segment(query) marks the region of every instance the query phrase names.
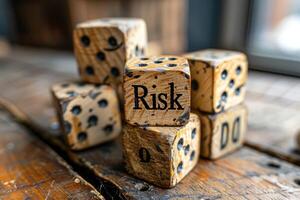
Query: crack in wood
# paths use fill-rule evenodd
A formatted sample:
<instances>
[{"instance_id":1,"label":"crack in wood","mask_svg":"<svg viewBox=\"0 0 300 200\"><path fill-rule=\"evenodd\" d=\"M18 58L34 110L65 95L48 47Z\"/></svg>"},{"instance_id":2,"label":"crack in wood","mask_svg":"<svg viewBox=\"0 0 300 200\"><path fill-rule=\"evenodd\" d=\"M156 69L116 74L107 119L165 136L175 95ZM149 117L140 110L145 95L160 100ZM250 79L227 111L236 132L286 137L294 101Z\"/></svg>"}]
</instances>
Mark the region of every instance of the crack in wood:
<instances>
[{"instance_id":1,"label":"crack in wood","mask_svg":"<svg viewBox=\"0 0 300 200\"><path fill-rule=\"evenodd\" d=\"M5 99L0 97L0 109L7 112L12 118L16 122L21 125L44 142L50 146L56 153L64 159L63 161L60 157L58 159L63 165L69 169L72 165L72 169L81 176L90 184L94 186L106 199L127 199L121 194L120 188L116 187L116 184L111 183L106 179L101 174L97 173L93 166L91 166L88 162L78 158L73 152L69 151L67 147L63 144L59 137L55 137L46 129L37 124L32 120L22 111L16 106L12 103ZM103 180L100 180L100 177L103 177Z\"/></svg>"}]
</instances>

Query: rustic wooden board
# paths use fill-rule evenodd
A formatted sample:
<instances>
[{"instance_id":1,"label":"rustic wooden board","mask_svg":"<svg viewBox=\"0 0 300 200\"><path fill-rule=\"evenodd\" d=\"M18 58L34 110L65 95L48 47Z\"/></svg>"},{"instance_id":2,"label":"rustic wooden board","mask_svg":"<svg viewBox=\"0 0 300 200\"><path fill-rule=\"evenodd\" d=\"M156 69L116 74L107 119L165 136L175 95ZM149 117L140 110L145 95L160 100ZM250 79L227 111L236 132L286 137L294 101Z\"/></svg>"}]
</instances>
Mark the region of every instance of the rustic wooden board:
<instances>
[{"instance_id":1,"label":"rustic wooden board","mask_svg":"<svg viewBox=\"0 0 300 200\"><path fill-rule=\"evenodd\" d=\"M247 137L246 136L247 145L294 163L300 166L300 151L295 139L297 133L300 132L300 79L298 78L291 77L258 72L252 72L250 75L250 79L247 87L248 91L246 99L246 102L249 108L249 125Z\"/></svg>"},{"instance_id":2,"label":"rustic wooden board","mask_svg":"<svg viewBox=\"0 0 300 200\"><path fill-rule=\"evenodd\" d=\"M63 146L57 145L73 162L85 166L86 170L91 172L94 176L88 178L94 182L94 178L100 181L101 185L98 189L101 191L112 191L105 196L109 197L130 198L174 199L183 198L195 199L199 198L212 199L224 198L225 199L272 199L297 199L300 194L299 181L300 168L284 161L271 157L246 147L222 159L215 161L211 161L201 160L194 170L178 185L174 188L166 190L155 187L137 179L127 174L123 165L120 142L119 140L89 150L77 153L67 151ZM51 107L49 93L45 87L52 82L72 78L75 74L69 75L52 70L41 70L41 68L31 67L24 68L21 63L10 61L0 69L0 90L3 91L1 95L6 97L13 101L24 110L28 113L38 122L46 127L49 127L49 121L54 120L54 113ZM263 138L250 129L250 135L255 135L258 140ZM258 121L258 119L249 118L251 126L251 120ZM51 127L54 129L58 127L54 123ZM265 141L273 139L269 137Z\"/></svg>"},{"instance_id":3,"label":"rustic wooden board","mask_svg":"<svg viewBox=\"0 0 300 200\"><path fill-rule=\"evenodd\" d=\"M213 161L201 160L193 171L180 183L174 188L167 190L158 188L138 180L127 174L122 163L121 147L118 142L100 147L95 150L86 151L76 155L86 160L91 166L97 175L116 185L121 194L125 197L132 198L136 198L140 197L157 199L188 198L194 199L201 198L214 199L223 198L232 199L241 197L248 198L251 193L252 199L267 198L289 198L296 197L300 195L299 187L296 183L300 172L299 168L281 161L259 153L247 148L245 148L217 161ZM286 189L292 192L289 193Z\"/></svg>"},{"instance_id":4,"label":"rustic wooden board","mask_svg":"<svg viewBox=\"0 0 300 200\"><path fill-rule=\"evenodd\" d=\"M93 199L104 199L97 190L78 175L52 150L43 142L29 134L5 115L4 112L0 112L0 134L1 138L0 143L0 199L80 199L84 198Z\"/></svg>"},{"instance_id":5,"label":"rustic wooden board","mask_svg":"<svg viewBox=\"0 0 300 200\"><path fill-rule=\"evenodd\" d=\"M296 199L300 194L299 182L300 168L285 162L260 153L245 147L225 158L215 161L201 160L193 171L180 183L174 188L168 190L155 187L135 178L130 176L126 173L122 159L121 146L119 140L93 149L79 153L70 152L60 145L56 146L64 151L72 160L86 167L85 169L94 175L93 179L100 179L100 186L98 189L111 193L106 194L109 198L134 199L176 199L180 198L191 199L197 199L201 198L206 199L242 199L264 199L268 198L289 199Z\"/></svg>"}]
</instances>

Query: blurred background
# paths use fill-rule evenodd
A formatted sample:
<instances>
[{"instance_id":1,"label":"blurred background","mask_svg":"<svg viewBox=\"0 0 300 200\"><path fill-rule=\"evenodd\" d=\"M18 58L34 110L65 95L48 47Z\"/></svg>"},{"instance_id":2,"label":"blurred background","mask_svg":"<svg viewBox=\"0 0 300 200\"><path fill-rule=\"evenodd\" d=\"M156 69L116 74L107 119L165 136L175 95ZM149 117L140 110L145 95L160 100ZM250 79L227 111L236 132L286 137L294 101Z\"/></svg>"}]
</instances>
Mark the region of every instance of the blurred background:
<instances>
[{"instance_id":1,"label":"blurred background","mask_svg":"<svg viewBox=\"0 0 300 200\"><path fill-rule=\"evenodd\" d=\"M223 48L243 51L247 53L249 57L251 68L300 76L300 0L294 0L188 0L58 0L0 0L0 55L7 53L16 46L23 46L35 48L43 48L68 51L72 52L72 31L77 23L90 19L105 17L141 17L147 22L150 47L154 53L180 53L207 48Z\"/></svg>"}]
</instances>

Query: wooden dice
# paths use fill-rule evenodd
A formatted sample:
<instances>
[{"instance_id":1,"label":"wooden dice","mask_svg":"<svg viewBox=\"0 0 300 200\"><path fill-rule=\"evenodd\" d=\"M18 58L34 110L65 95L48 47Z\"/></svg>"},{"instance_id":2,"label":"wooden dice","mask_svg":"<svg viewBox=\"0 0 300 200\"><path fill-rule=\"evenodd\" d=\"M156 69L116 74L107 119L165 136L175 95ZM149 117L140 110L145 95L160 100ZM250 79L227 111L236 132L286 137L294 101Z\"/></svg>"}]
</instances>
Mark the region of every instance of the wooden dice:
<instances>
[{"instance_id":1,"label":"wooden dice","mask_svg":"<svg viewBox=\"0 0 300 200\"><path fill-rule=\"evenodd\" d=\"M198 116L191 113L189 122L185 126L179 127L140 127L127 124L125 127L123 138L123 149L126 166L129 172L137 177L145 180L160 187L169 188L174 186L189 173L197 163L200 151L200 124Z\"/></svg>"},{"instance_id":2,"label":"wooden dice","mask_svg":"<svg viewBox=\"0 0 300 200\"><path fill-rule=\"evenodd\" d=\"M125 62L132 57L144 55L146 47L147 41L146 25L142 19L126 18L105 18L86 22L79 24L73 32L74 49L82 80L91 83L101 83L110 84L114 86L122 83L122 78Z\"/></svg>"},{"instance_id":3,"label":"wooden dice","mask_svg":"<svg viewBox=\"0 0 300 200\"><path fill-rule=\"evenodd\" d=\"M184 125L188 122L190 113L190 72L188 63L185 58L176 56L155 56L149 57L134 58L128 61L125 66L124 83L125 118L128 123L134 125L167 126L179 126Z\"/></svg>"},{"instance_id":4,"label":"wooden dice","mask_svg":"<svg viewBox=\"0 0 300 200\"><path fill-rule=\"evenodd\" d=\"M121 122L118 102L116 94L113 88L109 86L96 86L91 84L75 83L63 83L54 85L51 89L55 105L57 109L60 122L66 141L70 148L76 150L84 149L110 140L117 137L121 131Z\"/></svg>"},{"instance_id":5,"label":"wooden dice","mask_svg":"<svg viewBox=\"0 0 300 200\"><path fill-rule=\"evenodd\" d=\"M192 108L201 110L202 111L212 113L220 112L240 103L245 99L245 86L248 72L248 65L246 56L243 53L231 51L209 49L206 50L195 52L185 55L189 62L191 70L192 82L191 80L192 90Z\"/></svg>"},{"instance_id":6,"label":"wooden dice","mask_svg":"<svg viewBox=\"0 0 300 200\"><path fill-rule=\"evenodd\" d=\"M212 159L216 159L239 148L243 143L246 132L247 126L247 108L243 105L238 105L224 112L217 114L209 114L199 113L200 118L201 122L201 156L207 158Z\"/></svg>"}]
</instances>

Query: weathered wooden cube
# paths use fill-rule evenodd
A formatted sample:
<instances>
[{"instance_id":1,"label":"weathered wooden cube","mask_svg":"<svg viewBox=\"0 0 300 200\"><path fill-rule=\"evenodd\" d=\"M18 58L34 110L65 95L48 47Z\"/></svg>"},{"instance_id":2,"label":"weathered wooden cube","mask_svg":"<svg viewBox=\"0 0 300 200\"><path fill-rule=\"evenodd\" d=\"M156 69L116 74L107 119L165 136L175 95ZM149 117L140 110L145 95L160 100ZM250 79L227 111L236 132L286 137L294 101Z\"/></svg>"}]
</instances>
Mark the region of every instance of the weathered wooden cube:
<instances>
[{"instance_id":1,"label":"weathered wooden cube","mask_svg":"<svg viewBox=\"0 0 300 200\"><path fill-rule=\"evenodd\" d=\"M246 56L242 53L238 52L223 50L208 49L206 50L190 53L185 55L189 61L192 79L191 83L192 87L192 108L201 110L202 111L212 113L220 112L240 103L244 100L246 88L245 86L248 73L248 65Z\"/></svg>"},{"instance_id":2,"label":"weathered wooden cube","mask_svg":"<svg viewBox=\"0 0 300 200\"><path fill-rule=\"evenodd\" d=\"M78 150L87 148L116 138L121 133L121 120L117 96L113 88L105 85L101 86L96 86L92 84L73 83L54 84L51 89L55 105L57 109L58 117L67 143L71 149Z\"/></svg>"},{"instance_id":3,"label":"weathered wooden cube","mask_svg":"<svg viewBox=\"0 0 300 200\"><path fill-rule=\"evenodd\" d=\"M129 58L136 56L142 56L144 55L147 43L147 35L145 22L141 19L129 18L104 18L102 19L89 21L78 24L73 34L74 49L82 80L92 83L101 83L110 84L114 86L122 83L122 79L125 63Z\"/></svg>"},{"instance_id":4,"label":"weathered wooden cube","mask_svg":"<svg viewBox=\"0 0 300 200\"><path fill-rule=\"evenodd\" d=\"M209 114L199 113L201 124L201 156L205 158L216 159L233 151L242 146L247 129L247 110L246 106L242 105L238 105L224 112L216 114Z\"/></svg>"},{"instance_id":5,"label":"weathered wooden cube","mask_svg":"<svg viewBox=\"0 0 300 200\"><path fill-rule=\"evenodd\" d=\"M200 153L200 122L198 116L195 114L191 113L189 122L185 126L179 127L140 127L127 124L125 127L123 138L123 149L126 166L129 172L137 177L164 188L169 188L174 186L184 178L194 167L197 163Z\"/></svg>"},{"instance_id":6,"label":"weathered wooden cube","mask_svg":"<svg viewBox=\"0 0 300 200\"><path fill-rule=\"evenodd\" d=\"M149 57L133 58L126 63L125 70L123 88L124 86L125 116L126 120L129 124L157 126L180 126L188 123L190 112L190 72L188 63L185 58L176 56L155 56Z\"/></svg>"}]
</instances>

